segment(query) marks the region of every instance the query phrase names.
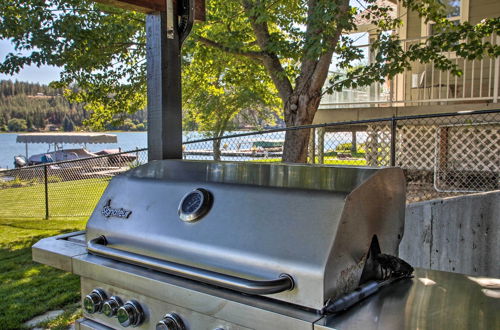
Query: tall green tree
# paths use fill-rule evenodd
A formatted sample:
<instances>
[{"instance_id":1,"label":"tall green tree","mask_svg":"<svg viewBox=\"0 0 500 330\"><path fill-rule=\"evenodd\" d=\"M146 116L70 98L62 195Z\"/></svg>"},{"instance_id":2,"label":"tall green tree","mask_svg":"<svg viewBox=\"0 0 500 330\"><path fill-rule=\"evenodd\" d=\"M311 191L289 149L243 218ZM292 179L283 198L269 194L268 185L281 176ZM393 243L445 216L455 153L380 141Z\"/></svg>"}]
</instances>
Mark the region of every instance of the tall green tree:
<instances>
[{"instance_id":1,"label":"tall green tree","mask_svg":"<svg viewBox=\"0 0 500 330\"><path fill-rule=\"evenodd\" d=\"M389 15L390 8L382 6L375 0L365 0L366 8L364 16L375 26L377 37L372 49L377 52L374 62L362 67L356 66L363 55L344 34L355 29L354 19L359 10L349 4L349 0L239 0L235 1L211 0L207 2L207 22L196 26L192 36L197 42L239 58L245 58L266 71L283 103L284 117L287 127L312 123L323 93L348 87L363 86L392 77L410 67L412 62L433 63L439 69L461 74L459 68L442 54L448 51L469 59L500 55L500 46L483 41L485 37L500 32L500 18L488 19L474 26L467 23L455 24L447 20L445 6L438 0L398 0L403 6L434 22L435 30L441 32L404 50L397 34L389 33L401 25L401 20ZM0 71L10 73L18 71L25 64L48 64L62 66L64 70L59 85L69 87L73 82L82 88L77 91L67 89L74 101L85 102L92 113L91 122L98 126L112 119L116 113L135 111L144 107L145 86L144 43L144 18L141 14L129 12L86 1L66 0L4 0L0 5L0 37L12 39L18 50L31 53L10 54L0 66ZM289 162L305 162L309 134L308 130L292 130L287 132L283 160ZM347 75L330 77L330 87L324 88L330 64L334 55L339 59L339 66ZM184 52L188 59L194 48L187 47Z\"/></svg>"},{"instance_id":2,"label":"tall green tree","mask_svg":"<svg viewBox=\"0 0 500 330\"><path fill-rule=\"evenodd\" d=\"M95 128L103 128L107 122L113 121L115 114L135 112L145 108L146 83L144 14L131 12L85 0L5 0L0 2L0 38L10 40L14 45L16 52L8 54L0 66L0 73L15 74L27 65L51 65L63 68L60 80L52 84L53 87L64 88L66 97L73 103L84 103L92 115L86 123Z\"/></svg>"},{"instance_id":3,"label":"tall green tree","mask_svg":"<svg viewBox=\"0 0 500 330\"><path fill-rule=\"evenodd\" d=\"M183 97L184 121L194 121L200 130L208 136L214 138L213 146L214 160L220 160L221 154L221 137L229 130L234 129L234 118L243 110L249 109L256 110L259 119L269 122L274 120L273 115L281 107L281 102L269 77L262 67L247 59L235 57L222 51L201 45L195 48L190 61L183 66L183 81L184 93ZM207 57L212 60L206 61Z\"/></svg>"},{"instance_id":4,"label":"tall green tree","mask_svg":"<svg viewBox=\"0 0 500 330\"><path fill-rule=\"evenodd\" d=\"M74 124L71 120L71 119L66 116L65 116L63 120L63 124L62 124L64 132L70 132L74 130Z\"/></svg>"},{"instance_id":5,"label":"tall green tree","mask_svg":"<svg viewBox=\"0 0 500 330\"><path fill-rule=\"evenodd\" d=\"M381 6L377 0L366 0L363 17L375 25L377 37L372 49L377 52L373 63L362 66L358 65L363 56L361 50L352 46L352 40L345 34L356 29L354 19L360 10L350 5L349 0L265 1L261 0L248 0L232 1L214 0L209 2L209 21L196 31L196 37L201 42L237 56L247 57L261 64L271 77L282 101L286 126L294 126L312 123L323 94L347 87L365 86L392 77L410 67L412 61L433 62L439 70L452 70L456 75L461 73L456 65L442 54L447 51L455 51L460 57L471 58L500 55L500 46L482 42L484 37L500 32L500 19L486 20L475 26L466 23L457 25L447 20L445 6L438 0L399 0L402 5L416 12L427 21L432 20L440 33L431 37L426 41L404 49L398 35L391 33L403 22L389 13L392 8ZM309 130L289 130L286 134L283 160L289 162L306 162ZM331 77L328 88L324 88L331 62L334 55L339 59L339 66L347 75Z\"/></svg>"}]
</instances>

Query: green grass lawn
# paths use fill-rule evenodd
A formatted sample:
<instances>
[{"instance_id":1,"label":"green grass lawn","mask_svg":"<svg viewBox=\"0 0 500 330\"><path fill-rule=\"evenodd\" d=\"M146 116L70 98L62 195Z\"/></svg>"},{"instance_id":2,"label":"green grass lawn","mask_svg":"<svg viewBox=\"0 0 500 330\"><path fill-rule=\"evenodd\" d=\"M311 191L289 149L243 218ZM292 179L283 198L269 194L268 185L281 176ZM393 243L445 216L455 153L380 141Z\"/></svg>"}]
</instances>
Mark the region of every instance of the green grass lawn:
<instances>
[{"instance_id":1,"label":"green grass lawn","mask_svg":"<svg viewBox=\"0 0 500 330\"><path fill-rule=\"evenodd\" d=\"M89 216L97 203L108 183L108 179L86 179L84 180L79 180L49 183L48 187L49 203L49 217L64 217ZM25 218L31 217L38 218L43 218L45 215L45 190L43 184L36 184L31 186L12 188L6 188L0 189L0 218L12 218L16 217Z\"/></svg>"},{"instance_id":2,"label":"green grass lawn","mask_svg":"<svg viewBox=\"0 0 500 330\"><path fill-rule=\"evenodd\" d=\"M329 165L339 165L360 166L366 166L366 159L362 158L356 159L339 159L336 157L327 156L329 157L324 157L324 164ZM281 162L281 158L264 158L260 159L253 160L250 162ZM316 164L319 164L319 159L320 158L316 157Z\"/></svg>"},{"instance_id":3,"label":"green grass lawn","mask_svg":"<svg viewBox=\"0 0 500 330\"><path fill-rule=\"evenodd\" d=\"M80 316L79 303L79 277L50 267L38 264L32 261L31 252L31 246L41 238L83 229L86 221L80 218L68 220L0 219L0 298L0 329L24 329L23 323L44 312L59 309L65 310L64 314L52 321L39 325L45 328L56 329L63 329Z\"/></svg>"},{"instance_id":4,"label":"green grass lawn","mask_svg":"<svg viewBox=\"0 0 500 330\"><path fill-rule=\"evenodd\" d=\"M41 220L45 215L45 196L44 185L40 184L0 189L0 298L0 329L24 329L23 323L48 311L62 309L66 312L56 319L38 326L53 329L63 329L81 315L79 307L80 288L79 277L50 267L34 263L31 256L31 246L41 238L83 229L86 221L81 216L89 216L109 182L105 179L88 179L82 180L49 183L49 202L50 220ZM66 219L52 220L59 217Z\"/></svg>"}]
</instances>

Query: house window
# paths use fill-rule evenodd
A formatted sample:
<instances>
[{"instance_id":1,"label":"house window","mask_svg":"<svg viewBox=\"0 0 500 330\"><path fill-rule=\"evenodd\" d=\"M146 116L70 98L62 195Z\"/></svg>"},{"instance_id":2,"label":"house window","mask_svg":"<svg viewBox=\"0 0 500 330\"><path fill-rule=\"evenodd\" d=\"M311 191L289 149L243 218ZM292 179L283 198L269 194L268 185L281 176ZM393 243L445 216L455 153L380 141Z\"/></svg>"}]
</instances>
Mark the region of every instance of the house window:
<instances>
[{"instance_id":1,"label":"house window","mask_svg":"<svg viewBox=\"0 0 500 330\"><path fill-rule=\"evenodd\" d=\"M461 15L461 5L462 1L460 0L443 0L446 8L447 16L450 20L455 19L460 19Z\"/></svg>"},{"instance_id":2,"label":"house window","mask_svg":"<svg viewBox=\"0 0 500 330\"><path fill-rule=\"evenodd\" d=\"M452 21L456 24L467 21L468 19L469 4L469 0L440 0L445 6L448 20ZM422 19L422 36L430 36L440 32L435 30L435 24L431 21L427 23Z\"/></svg>"}]
</instances>

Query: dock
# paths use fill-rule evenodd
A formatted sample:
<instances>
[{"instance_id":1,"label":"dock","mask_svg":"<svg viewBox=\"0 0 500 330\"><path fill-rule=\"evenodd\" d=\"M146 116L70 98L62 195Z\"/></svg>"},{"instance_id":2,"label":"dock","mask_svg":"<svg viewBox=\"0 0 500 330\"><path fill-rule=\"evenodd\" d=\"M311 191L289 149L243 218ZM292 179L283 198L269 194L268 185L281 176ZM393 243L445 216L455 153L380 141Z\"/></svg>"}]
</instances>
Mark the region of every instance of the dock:
<instances>
[{"instance_id":1,"label":"dock","mask_svg":"<svg viewBox=\"0 0 500 330\"><path fill-rule=\"evenodd\" d=\"M230 157L239 157L260 158L276 158L282 156L282 151L253 150L221 150L221 156ZM196 150L185 150L182 152L186 155L207 156L214 156L213 150L201 149Z\"/></svg>"}]
</instances>

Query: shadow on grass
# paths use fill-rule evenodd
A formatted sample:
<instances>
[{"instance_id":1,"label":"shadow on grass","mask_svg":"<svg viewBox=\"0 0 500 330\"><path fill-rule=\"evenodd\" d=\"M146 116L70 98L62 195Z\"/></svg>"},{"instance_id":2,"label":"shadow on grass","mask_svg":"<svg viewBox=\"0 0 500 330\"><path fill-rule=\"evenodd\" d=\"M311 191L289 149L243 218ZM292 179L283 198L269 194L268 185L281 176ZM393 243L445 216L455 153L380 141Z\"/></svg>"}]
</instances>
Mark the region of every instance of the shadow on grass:
<instances>
[{"instance_id":1,"label":"shadow on grass","mask_svg":"<svg viewBox=\"0 0 500 330\"><path fill-rule=\"evenodd\" d=\"M1 329L24 329L23 323L30 319L47 311L58 309L68 310L68 305L72 306L78 303L80 295L80 284L79 277L56 269L33 262L31 254L31 246L45 235L19 241L12 241L6 246L0 246L0 291L0 321ZM73 306L72 314L76 310Z\"/></svg>"}]
</instances>

